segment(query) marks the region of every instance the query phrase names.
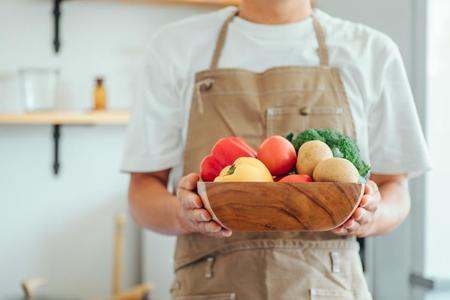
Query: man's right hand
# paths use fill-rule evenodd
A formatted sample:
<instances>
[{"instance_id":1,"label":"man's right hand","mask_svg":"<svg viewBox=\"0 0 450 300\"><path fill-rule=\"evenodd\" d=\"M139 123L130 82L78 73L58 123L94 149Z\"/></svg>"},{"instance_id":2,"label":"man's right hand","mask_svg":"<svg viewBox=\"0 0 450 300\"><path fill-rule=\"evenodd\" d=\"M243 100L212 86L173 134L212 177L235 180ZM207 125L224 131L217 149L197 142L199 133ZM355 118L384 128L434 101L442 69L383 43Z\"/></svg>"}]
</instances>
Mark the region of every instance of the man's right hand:
<instances>
[{"instance_id":1,"label":"man's right hand","mask_svg":"<svg viewBox=\"0 0 450 300\"><path fill-rule=\"evenodd\" d=\"M177 188L177 199L180 203L179 218L184 230L188 233L201 233L209 236L218 237L229 237L233 234L231 231L222 227L216 222L212 220L212 216L205 208L203 202L199 196L195 191L199 177L197 174L192 173L183 177L180 181Z\"/></svg>"}]
</instances>

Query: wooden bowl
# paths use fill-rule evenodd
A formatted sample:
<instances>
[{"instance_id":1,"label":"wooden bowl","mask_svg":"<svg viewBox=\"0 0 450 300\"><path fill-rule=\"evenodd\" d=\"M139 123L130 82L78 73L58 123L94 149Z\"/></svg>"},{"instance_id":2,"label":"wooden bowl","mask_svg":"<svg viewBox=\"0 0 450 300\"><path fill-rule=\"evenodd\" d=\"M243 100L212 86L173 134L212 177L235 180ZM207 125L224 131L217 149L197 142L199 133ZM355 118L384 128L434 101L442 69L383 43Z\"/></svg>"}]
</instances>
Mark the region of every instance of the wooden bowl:
<instances>
[{"instance_id":1,"label":"wooden bowl","mask_svg":"<svg viewBox=\"0 0 450 300\"><path fill-rule=\"evenodd\" d=\"M278 182L268 183L233 182L228 183L198 182L197 190L207 209L216 221L224 227L232 230L252 232L275 231L327 231L337 228L349 219L359 205L364 191L364 184L342 183L282 183Z\"/></svg>"}]
</instances>

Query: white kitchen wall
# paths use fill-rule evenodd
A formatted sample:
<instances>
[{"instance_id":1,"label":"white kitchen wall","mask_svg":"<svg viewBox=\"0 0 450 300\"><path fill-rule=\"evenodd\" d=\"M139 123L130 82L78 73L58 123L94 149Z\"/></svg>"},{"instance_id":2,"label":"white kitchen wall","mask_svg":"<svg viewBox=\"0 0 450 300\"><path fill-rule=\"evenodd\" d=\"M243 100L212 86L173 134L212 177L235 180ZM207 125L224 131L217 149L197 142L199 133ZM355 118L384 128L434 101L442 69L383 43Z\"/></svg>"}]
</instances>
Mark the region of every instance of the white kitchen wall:
<instances>
[{"instance_id":1,"label":"white kitchen wall","mask_svg":"<svg viewBox=\"0 0 450 300\"><path fill-rule=\"evenodd\" d=\"M62 170L57 178L51 174L52 153L51 130L49 126L0 126L0 299L20 294L19 281L27 277L42 276L49 278L50 285L41 291L56 295L77 295L87 298L109 295L111 288L111 271L114 219L115 212L126 211L127 176L118 172L125 130L123 127L63 127L61 145ZM105 76L109 105L118 108L128 106L132 99L135 68L150 37L161 25L208 9L199 7L126 4L118 1L68 1L63 3L62 28L62 53L56 57L52 52L51 0L1 0L0 5L0 111L20 111L21 102L17 79L17 69L25 67L57 67L61 69L61 94L57 102L60 107L85 110L90 107L94 76L99 74ZM147 278L157 283L154 300L165 299L160 291L168 288L159 281L171 275L172 239L161 237L150 239L149 252L154 261L163 262L163 267L150 263L141 268L140 233L129 219L126 234L124 287L130 287L140 280L141 269L149 269Z\"/></svg>"},{"instance_id":2,"label":"white kitchen wall","mask_svg":"<svg viewBox=\"0 0 450 300\"><path fill-rule=\"evenodd\" d=\"M429 65L427 77L428 87L428 105L430 150L435 163L434 168L428 178L426 220L425 234L426 238L425 258L425 276L450 282L450 262L447 257L450 252L450 244L448 230L450 223L448 216L450 209L450 203L447 196L447 182L450 175L450 159L449 155L450 149L450 143L447 138L450 134L449 120L447 115L450 110L450 92L448 88L449 80L450 59L448 55L450 51L450 2L446 1L433 0L429 1L428 56ZM438 291L426 296L430 300L450 299L450 288L445 291Z\"/></svg>"}]
</instances>

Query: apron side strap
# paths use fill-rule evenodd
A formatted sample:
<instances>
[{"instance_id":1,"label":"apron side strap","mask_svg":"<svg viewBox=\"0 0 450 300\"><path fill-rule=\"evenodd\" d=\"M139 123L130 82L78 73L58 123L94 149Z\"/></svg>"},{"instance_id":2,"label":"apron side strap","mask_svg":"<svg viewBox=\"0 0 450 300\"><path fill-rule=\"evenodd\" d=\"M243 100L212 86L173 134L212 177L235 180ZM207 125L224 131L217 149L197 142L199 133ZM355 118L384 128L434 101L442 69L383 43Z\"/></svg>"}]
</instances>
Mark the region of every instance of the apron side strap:
<instances>
[{"instance_id":1,"label":"apron side strap","mask_svg":"<svg viewBox=\"0 0 450 300\"><path fill-rule=\"evenodd\" d=\"M226 39L228 31L228 26L236 15L238 14L238 11L235 11L226 19L220 31L216 45L212 59L210 67L210 69L214 70L218 68L218 65Z\"/></svg>"},{"instance_id":2,"label":"apron side strap","mask_svg":"<svg viewBox=\"0 0 450 300\"><path fill-rule=\"evenodd\" d=\"M325 33L323 28L319 21L317 19L314 15L312 15L313 25L317 38L319 49L320 66L329 66L329 52L326 43Z\"/></svg>"}]
</instances>

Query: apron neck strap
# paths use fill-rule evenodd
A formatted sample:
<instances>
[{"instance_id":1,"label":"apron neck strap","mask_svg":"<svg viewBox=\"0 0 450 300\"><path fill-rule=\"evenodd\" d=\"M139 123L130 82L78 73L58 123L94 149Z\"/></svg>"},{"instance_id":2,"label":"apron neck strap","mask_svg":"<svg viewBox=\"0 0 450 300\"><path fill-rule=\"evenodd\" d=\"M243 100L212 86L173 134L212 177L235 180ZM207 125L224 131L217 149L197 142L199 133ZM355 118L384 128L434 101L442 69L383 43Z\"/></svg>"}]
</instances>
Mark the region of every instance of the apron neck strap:
<instances>
[{"instance_id":1,"label":"apron neck strap","mask_svg":"<svg viewBox=\"0 0 450 300\"><path fill-rule=\"evenodd\" d=\"M329 66L329 54L328 49L326 45L326 41L325 34L324 30L322 26L313 13L312 17L312 21L318 44L319 49L318 47L320 61L320 65L323 66Z\"/></svg>"},{"instance_id":2,"label":"apron neck strap","mask_svg":"<svg viewBox=\"0 0 450 300\"><path fill-rule=\"evenodd\" d=\"M235 11L226 19L220 31L213 56L212 59L210 69L217 69L218 67L219 59L220 59L227 35L229 25L234 18L236 16L237 16L239 11Z\"/></svg>"},{"instance_id":3,"label":"apron neck strap","mask_svg":"<svg viewBox=\"0 0 450 300\"><path fill-rule=\"evenodd\" d=\"M238 15L239 11L236 11L227 18L224 23L220 31L216 44L210 67L210 69L217 69L218 65L225 43L228 31L228 27L232 20ZM315 16L316 15L312 14L312 20L315 33L318 43L319 49L320 66L329 66L329 56L328 49L326 45L325 33L322 26Z\"/></svg>"}]
</instances>

